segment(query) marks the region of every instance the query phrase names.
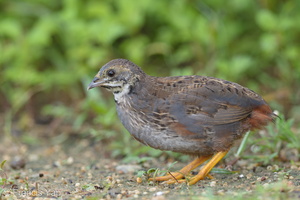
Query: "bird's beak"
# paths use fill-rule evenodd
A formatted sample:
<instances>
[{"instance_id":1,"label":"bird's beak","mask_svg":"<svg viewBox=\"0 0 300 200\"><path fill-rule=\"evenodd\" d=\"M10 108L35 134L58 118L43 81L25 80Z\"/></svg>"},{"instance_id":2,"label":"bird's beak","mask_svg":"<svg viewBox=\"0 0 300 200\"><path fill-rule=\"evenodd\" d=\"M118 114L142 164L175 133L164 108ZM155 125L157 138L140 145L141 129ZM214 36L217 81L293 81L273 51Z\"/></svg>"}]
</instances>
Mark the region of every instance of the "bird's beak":
<instances>
[{"instance_id":1,"label":"bird's beak","mask_svg":"<svg viewBox=\"0 0 300 200\"><path fill-rule=\"evenodd\" d=\"M101 86L105 81L103 80L101 81L99 77L98 79L97 75L89 85L88 84L87 90L89 90L95 87Z\"/></svg>"}]
</instances>

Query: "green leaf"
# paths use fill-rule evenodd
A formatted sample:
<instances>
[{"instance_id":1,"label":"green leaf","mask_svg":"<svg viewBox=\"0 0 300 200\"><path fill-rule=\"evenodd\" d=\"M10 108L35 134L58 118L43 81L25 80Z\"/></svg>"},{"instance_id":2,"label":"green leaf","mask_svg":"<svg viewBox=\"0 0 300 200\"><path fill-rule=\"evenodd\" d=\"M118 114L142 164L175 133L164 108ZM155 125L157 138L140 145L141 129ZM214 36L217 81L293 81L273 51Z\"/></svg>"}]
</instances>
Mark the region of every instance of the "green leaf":
<instances>
[{"instance_id":1,"label":"green leaf","mask_svg":"<svg viewBox=\"0 0 300 200\"><path fill-rule=\"evenodd\" d=\"M0 170L3 170L4 165L6 162L6 160L5 160L1 162L0 165Z\"/></svg>"},{"instance_id":2,"label":"green leaf","mask_svg":"<svg viewBox=\"0 0 300 200\"><path fill-rule=\"evenodd\" d=\"M236 171L231 171L226 169L218 168L214 168L209 172L213 173L222 174L234 174L239 172Z\"/></svg>"},{"instance_id":3,"label":"green leaf","mask_svg":"<svg viewBox=\"0 0 300 200\"><path fill-rule=\"evenodd\" d=\"M263 30L272 31L276 30L276 29L278 26L278 20L277 20L275 15L269 10L262 10L259 12L258 13L256 17L256 20L258 24Z\"/></svg>"}]
</instances>

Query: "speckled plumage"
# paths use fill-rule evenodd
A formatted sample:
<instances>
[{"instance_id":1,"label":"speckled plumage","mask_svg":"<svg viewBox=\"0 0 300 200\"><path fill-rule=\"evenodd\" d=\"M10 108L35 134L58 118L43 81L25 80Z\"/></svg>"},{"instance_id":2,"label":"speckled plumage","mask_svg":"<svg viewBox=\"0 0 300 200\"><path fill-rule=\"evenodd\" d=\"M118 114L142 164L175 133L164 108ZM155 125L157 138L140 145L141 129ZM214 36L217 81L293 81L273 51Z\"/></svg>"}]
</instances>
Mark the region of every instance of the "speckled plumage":
<instances>
[{"instance_id":1,"label":"speckled plumage","mask_svg":"<svg viewBox=\"0 0 300 200\"><path fill-rule=\"evenodd\" d=\"M121 59L117 59L108 63L99 71L98 78L102 77L108 69L117 69L116 76L123 85L116 88L105 86L109 90L119 90L113 94L117 96L127 87L127 93L116 99L117 110L119 118L128 131L139 141L154 148L159 149L198 155L209 155L222 150L227 150L233 145L235 140L240 139L246 131L255 128L259 128L272 119L272 111L263 99L258 95L252 91L235 83L211 77L197 76L155 77L146 75L138 66L127 60ZM253 122L253 117L257 118Z\"/></svg>"},{"instance_id":2,"label":"speckled plumage","mask_svg":"<svg viewBox=\"0 0 300 200\"><path fill-rule=\"evenodd\" d=\"M146 75L136 64L124 59L115 59L103 66L90 85L89 89L99 86L103 87L113 92L115 98L118 115L125 128L132 134L132 136L142 143L157 149L185 153L200 156L205 156L212 155L218 152L226 151L249 130L264 127L274 116L272 111L265 101L257 94L251 90L234 83L216 78L200 76L155 77Z\"/></svg>"}]
</instances>

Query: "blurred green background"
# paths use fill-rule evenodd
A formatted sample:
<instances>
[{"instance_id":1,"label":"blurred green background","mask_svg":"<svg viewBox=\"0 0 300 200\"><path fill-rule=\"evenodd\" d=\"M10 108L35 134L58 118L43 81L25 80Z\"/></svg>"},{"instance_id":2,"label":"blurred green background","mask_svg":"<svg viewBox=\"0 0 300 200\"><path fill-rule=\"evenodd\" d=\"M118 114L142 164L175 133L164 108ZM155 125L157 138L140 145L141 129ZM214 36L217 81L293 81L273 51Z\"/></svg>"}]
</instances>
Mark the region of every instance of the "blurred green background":
<instances>
[{"instance_id":1,"label":"blurred green background","mask_svg":"<svg viewBox=\"0 0 300 200\"><path fill-rule=\"evenodd\" d=\"M69 125L72 129L68 132L76 132L100 141L113 141L113 138L119 138L117 142L112 143L113 155L122 155L132 152L130 147L132 139L123 129L117 118L112 95L103 90L97 89L87 92L85 88L102 65L114 58L126 58L141 66L148 74L161 76L198 74L226 79L250 88L263 96L273 109L294 120L298 124L300 120L300 36L300 1L296 0L285 1L275 0L234 0L228 1L206 0L168 0L162 1L144 0L140 1L124 0L84 0L0 0L0 86L0 103L1 119L5 120L4 133L13 132L14 127L19 131L29 130L36 125Z\"/></svg>"}]
</instances>

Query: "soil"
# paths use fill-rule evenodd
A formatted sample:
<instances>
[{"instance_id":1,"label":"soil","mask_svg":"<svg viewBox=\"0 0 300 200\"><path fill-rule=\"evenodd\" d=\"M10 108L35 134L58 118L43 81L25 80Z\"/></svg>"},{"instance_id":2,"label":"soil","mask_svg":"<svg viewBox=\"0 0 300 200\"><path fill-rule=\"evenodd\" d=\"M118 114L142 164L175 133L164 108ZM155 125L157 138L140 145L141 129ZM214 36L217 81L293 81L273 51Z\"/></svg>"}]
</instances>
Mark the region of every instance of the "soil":
<instances>
[{"instance_id":1,"label":"soil","mask_svg":"<svg viewBox=\"0 0 300 200\"><path fill-rule=\"evenodd\" d=\"M0 186L1 199L119 199L151 199L155 200L174 199L230 199L234 197L244 199L252 199L258 196L262 199L283 199L300 199L300 163L280 163L270 166L261 166L257 163L250 163L246 160L240 160L230 168L238 173L231 174L213 173L214 179L205 179L192 186L184 184L176 184L170 185L147 181L147 175L137 178L137 172L155 167L166 170L171 162L154 159L139 163L133 162L124 164L121 160L110 158L110 154L105 149L105 144L78 137L68 135L64 142L55 144L49 142L49 138L44 136L38 136L36 145L21 144L19 139L14 139L3 134L1 138L0 155L0 161L7 160L0 174L2 178L7 179L3 186L2 191ZM172 168L179 169L188 163L176 163ZM226 167L224 161L217 167Z\"/></svg>"}]
</instances>

